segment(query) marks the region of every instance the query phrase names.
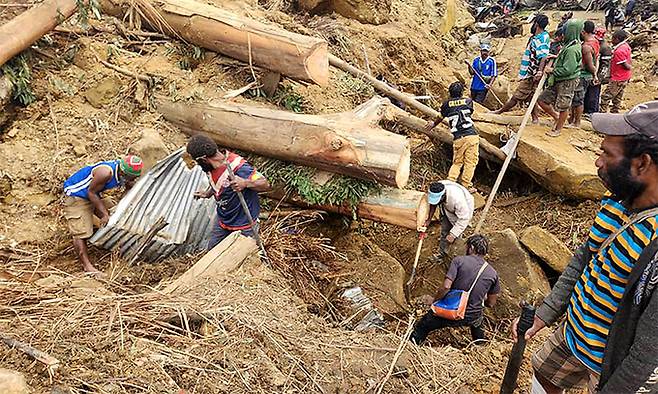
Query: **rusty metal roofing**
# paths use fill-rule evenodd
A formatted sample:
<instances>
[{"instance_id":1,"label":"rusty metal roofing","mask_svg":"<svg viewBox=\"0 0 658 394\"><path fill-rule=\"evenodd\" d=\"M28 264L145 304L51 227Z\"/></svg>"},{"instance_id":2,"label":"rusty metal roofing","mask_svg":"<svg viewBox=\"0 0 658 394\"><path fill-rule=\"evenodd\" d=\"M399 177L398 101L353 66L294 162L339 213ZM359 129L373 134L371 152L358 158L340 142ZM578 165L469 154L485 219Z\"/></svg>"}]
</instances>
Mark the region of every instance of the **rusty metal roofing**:
<instances>
[{"instance_id":1,"label":"rusty metal roofing","mask_svg":"<svg viewBox=\"0 0 658 394\"><path fill-rule=\"evenodd\" d=\"M180 149L158 163L146 174L140 177L137 183L121 200L112 214L106 227L98 230L90 240L93 245L111 250L119 250L122 256L132 257L140 247L141 242L162 217L167 225L157 233L140 254L140 260L153 261L190 252L196 252L205 248L209 237L211 224L215 215L215 199L193 199L194 191L207 189L209 185L207 177L197 165L190 170L182 159L183 149Z\"/></svg>"}]
</instances>

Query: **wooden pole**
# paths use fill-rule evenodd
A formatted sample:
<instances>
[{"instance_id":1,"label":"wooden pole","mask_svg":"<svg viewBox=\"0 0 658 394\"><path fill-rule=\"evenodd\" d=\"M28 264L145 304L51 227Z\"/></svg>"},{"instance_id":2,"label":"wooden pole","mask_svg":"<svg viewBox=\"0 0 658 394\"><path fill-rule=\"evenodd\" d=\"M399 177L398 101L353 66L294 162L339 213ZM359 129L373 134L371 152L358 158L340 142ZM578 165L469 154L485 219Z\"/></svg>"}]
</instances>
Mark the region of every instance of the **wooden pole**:
<instances>
[{"instance_id":1,"label":"wooden pole","mask_svg":"<svg viewBox=\"0 0 658 394\"><path fill-rule=\"evenodd\" d=\"M531 116L532 111L536 104L543 87L546 80L547 74L544 73L532 97L530 104L525 113L518 131L511 139L512 144L511 149L504 162L491 192L488 198L481 217L475 229L475 234L479 233L490 209L499 187L509 165L515 154L519 142L525 128Z\"/></svg>"}]
</instances>

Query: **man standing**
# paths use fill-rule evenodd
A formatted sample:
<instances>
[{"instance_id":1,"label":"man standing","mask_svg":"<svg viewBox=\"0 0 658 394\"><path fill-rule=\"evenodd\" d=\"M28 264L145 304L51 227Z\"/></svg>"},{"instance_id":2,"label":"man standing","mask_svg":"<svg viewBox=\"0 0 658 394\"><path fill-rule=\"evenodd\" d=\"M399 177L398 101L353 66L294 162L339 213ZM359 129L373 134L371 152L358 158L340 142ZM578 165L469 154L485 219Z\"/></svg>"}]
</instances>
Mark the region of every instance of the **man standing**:
<instances>
[{"instance_id":1,"label":"man standing","mask_svg":"<svg viewBox=\"0 0 658 394\"><path fill-rule=\"evenodd\" d=\"M549 73L548 87L542 92L538 100L539 106L556 121L551 131L546 133L548 136L555 137L559 136L564 125L567 119L575 91L580 83L580 67L582 60L582 56L580 38L583 27L583 22L579 20L571 19L564 25L564 44L561 48L553 67L547 66L544 71Z\"/></svg>"},{"instance_id":2,"label":"man standing","mask_svg":"<svg viewBox=\"0 0 658 394\"><path fill-rule=\"evenodd\" d=\"M212 249L232 232L239 231L246 236L253 236L253 230L239 200L238 193L242 193L253 219L257 220L260 212L259 193L270 189L269 182L245 160L237 154L229 152L227 157L219 151L218 147L214 141L205 135L194 135L187 144L187 151L204 172L208 175L210 186L208 190L195 192L195 198L207 198L214 196L217 203L217 220L213 228L208 246L208 250ZM226 165L228 161L235 175L235 179L230 181Z\"/></svg>"},{"instance_id":3,"label":"man standing","mask_svg":"<svg viewBox=\"0 0 658 394\"><path fill-rule=\"evenodd\" d=\"M600 107L601 112L607 112L611 101L612 101L612 107L611 112L616 113L620 111L623 100L624 91L628 83L632 76L632 66L631 49L627 41L629 34L623 30L618 30L612 35L613 52L610 69L610 82L602 95Z\"/></svg>"},{"instance_id":4,"label":"man standing","mask_svg":"<svg viewBox=\"0 0 658 394\"><path fill-rule=\"evenodd\" d=\"M574 254L569 264L537 311L533 325L525 335L528 340L546 326L558 322L566 312L566 319L533 357L532 361L534 372L532 392L560 393L564 390L588 385L590 393L606 394L629 393L658 393L658 290L658 162L658 102L654 101L638 105L626 114L593 114L592 123L595 130L604 134L600 155L596 162L598 173L610 193L604 197L586 242ZM512 328L516 336L516 321Z\"/></svg>"},{"instance_id":5,"label":"man standing","mask_svg":"<svg viewBox=\"0 0 658 394\"><path fill-rule=\"evenodd\" d=\"M586 102L586 98L591 100L593 95L591 91L592 87L600 85L597 75L597 62L599 54L599 43L594 35L595 25L591 20L586 20L583 29L581 36L583 42L581 46L582 60L579 85L575 91L572 103L572 113L570 122L573 127L580 128L581 119L583 112L592 113L592 102ZM587 106L587 111L584 110Z\"/></svg>"},{"instance_id":6,"label":"man standing","mask_svg":"<svg viewBox=\"0 0 658 394\"><path fill-rule=\"evenodd\" d=\"M599 81L599 85L592 85L589 92L585 97L585 113L590 119L592 113L600 112L600 107L601 87L608 84L610 79L610 64L612 56L612 50L605 40L605 28L600 27L595 30L595 35L599 43L599 58L597 70L597 78Z\"/></svg>"},{"instance_id":7,"label":"man standing","mask_svg":"<svg viewBox=\"0 0 658 394\"><path fill-rule=\"evenodd\" d=\"M463 85L459 82L454 82L449 87L449 92L450 98L444 102L441 108L441 117L437 118L434 122L429 122L426 128L428 132L439 124L445 117L448 121L453 135L453 160L448 175L448 180L455 182L461 177L461 184L471 192L477 191L473 186L472 179L479 160L479 137L476 131L471 117L473 112L473 100L463 97Z\"/></svg>"},{"instance_id":8,"label":"man standing","mask_svg":"<svg viewBox=\"0 0 658 394\"><path fill-rule=\"evenodd\" d=\"M100 162L82 168L69 177L64 183L64 192L66 196L64 200L64 216L73 239L73 244L85 272L96 274L101 274L91 263L88 253L87 240L93 235L94 223L94 217L98 218L100 227L104 227L109 221L109 208L113 205L109 199L100 197L102 192L125 185L129 188L136 178L140 176L143 166L143 161L137 156L129 155L122 159Z\"/></svg>"},{"instance_id":9,"label":"man standing","mask_svg":"<svg viewBox=\"0 0 658 394\"><path fill-rule=\"evenodd\" d=\"M439 246L439 253L431 256L429 260L434 263L441 262L447 255L447 250L448 246L454 243L456 239L460 237L470 223L474 212L474 199L467 189L457 183L450 181L442 181L431 184L429 191L428 198L430 206L428 217L423 228L419 228L419 232L425 232L436 212L438 207L440 210L441 230Z\"/></svg>"},{"instance_id":10,"label":"man standing","mask_svg":"<svg viewBox=\"0 0 658 394\"><path fill-rule=\"evenodd\" d=\"M501 108L493 113L497 114L501 114L510 110L519 103L528 102L532 97L543 74L547 57L549 53L550 36L545 30L549 22L548 16L539 14L534 17L531 29L532 36L529 40L522 58L519 74L520 83L510 100ZM538 123L538 117L536 107L532 110L532 119L533 123Z\"/></svg>"},{"instance_id":11,"label":"man standing","mask_svg":"<svg viewBox=\"0 0 658 394\"><path fill-rule=\"evenodd\" d=\"M469 68L469 73L473 76L471 86L471 97L474 101L482 104L486 99L489 90L493 85L497 76L497 66L494 58L490 57L490 45L485 43L480 45L480 56L475 58Z\"/></svg>"},{"instance_id":12,"label":"man standing","mask_svg":"<svg viewBox=\"0 0 658 394\"><path fill-rule=\"evenodd\" d=\"M437 316L430 310L417 324L409 339L419 345L423 343L428 335L435 330L447 327L454 327L469 326L473 340L481 342L486 338L482 327L484 306L493 307L500 292L500 285L498 275L494 268L487 263L484 258L488 252L488 241L483 235L473 235L466 240L466 255L454 258L446 274L443 287L439 289L435 297L427 296L426 302L431 305L435 301L442 299L451 290L470 290L464 318L459 320L451 320Z\"/></svg>"}]
</instances>

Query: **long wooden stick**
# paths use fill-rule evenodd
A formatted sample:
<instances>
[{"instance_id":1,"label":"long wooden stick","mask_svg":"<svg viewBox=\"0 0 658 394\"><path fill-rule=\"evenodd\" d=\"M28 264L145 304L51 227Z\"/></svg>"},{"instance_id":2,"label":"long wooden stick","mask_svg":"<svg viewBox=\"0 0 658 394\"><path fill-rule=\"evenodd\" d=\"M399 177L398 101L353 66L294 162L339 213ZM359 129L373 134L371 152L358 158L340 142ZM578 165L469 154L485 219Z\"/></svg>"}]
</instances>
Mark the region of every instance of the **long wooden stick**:
<instances>
[{"instance_id":1,"label":"long wooden stick","mask_svg":"<svg viewBox=\"0 0 658 394\"><path fill-rule=\"evenodd\" d=\"M59 365L60 361L46 353L31 346L23 342L16 340L4 335L0 334L0 338L5 344L11 348L17 349L30 356L36 360L46 365L50 373L54 373Z\"/></svg>"},{"instance_id":2,"label":"long wooden stick","mask_svg":"<svg viewBox=\"0 0 658 394\"><path fill-rule=\"evenodd\" d=\"M530 103L525 113L518 131L515 135L512 136L512 144L511 149L504 162L491 192L488 198L481 217L475 229L475 233L479 233L483 225L498 190L508 167L515 154L517 147L532 113L544 85L547 75L548 74L544 73L534 93Z\"/></svg>"}]
</instances>

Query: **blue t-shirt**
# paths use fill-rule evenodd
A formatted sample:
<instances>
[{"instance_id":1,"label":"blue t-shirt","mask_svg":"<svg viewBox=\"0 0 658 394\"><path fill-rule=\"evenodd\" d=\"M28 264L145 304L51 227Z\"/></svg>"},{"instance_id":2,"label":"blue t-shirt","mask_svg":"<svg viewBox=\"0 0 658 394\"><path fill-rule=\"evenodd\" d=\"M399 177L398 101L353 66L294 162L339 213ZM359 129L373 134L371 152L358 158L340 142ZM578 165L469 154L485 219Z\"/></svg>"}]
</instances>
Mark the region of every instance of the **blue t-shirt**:
<instances>
[{"instance_id":1,"label":"blue t-shirt","mask_svg":"<svg viewBox=\"0 0 658 394\"><path fill-rule=\"evenodd\" d=\"M486 90L485 85L489 83L493 77L497 77L497 66L495 61L492 57L488 57L485 61L480 57L476 57L473 61L472 65L473 69L483 77L486 81L482 81L482 79L474 74L471 85L471 90L480 91Z\"/></svg>"}]
</instances>

